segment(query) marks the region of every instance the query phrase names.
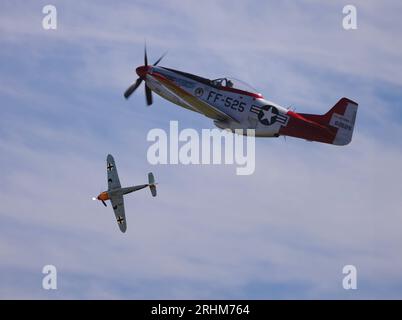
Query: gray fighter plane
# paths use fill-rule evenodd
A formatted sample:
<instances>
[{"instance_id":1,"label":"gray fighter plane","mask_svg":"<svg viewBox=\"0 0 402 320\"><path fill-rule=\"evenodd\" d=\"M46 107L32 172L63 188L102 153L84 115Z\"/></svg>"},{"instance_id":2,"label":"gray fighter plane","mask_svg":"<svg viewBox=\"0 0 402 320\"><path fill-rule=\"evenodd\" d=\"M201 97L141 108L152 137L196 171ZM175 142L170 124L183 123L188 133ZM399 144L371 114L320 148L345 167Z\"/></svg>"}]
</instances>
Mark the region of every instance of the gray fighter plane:
<instances>
[{"instance_id":1,"label":"gray fighter plane","mask_svg":"<svg viewBox=\"0 0 402 320\"><path fill-rule=\"evenodd\" d=\"M156 185L153 174L151 173L148 174L148 184L144 184L135 186L127 187L122 188L119 179L115 162L113 156L109 154L107 157L107 167L108 190L101 193L95 198L94 196L93 200L98 200L102 202L107 207L105 200L110 200L112 205L117 222L120 229L123 233L126 231L127 227L124 204L124 200L123 196L129 193L148 187L150 188L152 196L155 197L157 193L156 190Z\"/></svg>"}]
</instances>

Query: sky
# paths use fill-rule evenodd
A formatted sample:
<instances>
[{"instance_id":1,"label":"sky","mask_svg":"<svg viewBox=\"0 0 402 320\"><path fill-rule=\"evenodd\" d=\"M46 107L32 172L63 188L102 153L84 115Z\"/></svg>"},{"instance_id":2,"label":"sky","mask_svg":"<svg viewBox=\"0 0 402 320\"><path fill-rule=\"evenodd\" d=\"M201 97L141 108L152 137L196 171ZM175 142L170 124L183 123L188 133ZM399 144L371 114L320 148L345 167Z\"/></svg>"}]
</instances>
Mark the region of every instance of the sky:
<instances>
[{"instance_id":1,"label":"sky","mask_svg":"<svg viewBox=\"0 0 402 320\"><path fill-rule=\"evenodd\" d=\"M398 1L235 1L115 1L112 6L109 1L51 1L57 9L58 25L57 30L43 30L42 25L44 1L5 1L0 2L0 162L2 183L0 191L0 299L402 299L402 200L401 196L402 130L402 41L400 36L402 3ZM153 106L146 107L142 87L126 102L122 92L136 79L135 68L142 64L145 38L151 62L169 50L161 65L211 78L232 76L253 84L267 99L300 112L323 114L344 96L358 102L359 108L352 143L344 147L308 142L294 138L256 139L256 170L252 176L236 176L234 165L152 165L147 162L148 132L154 128L168 129L170 120L178 120L180 129L193 128L198 131L215 126L210 119L176 106L155 95ZM112 211L91 198L106 188L105 158L108 153L114 154L123 186L146 183L147 173L152 171L159 182L157 198L152 198L147 189L125 197L128 233L119 233ZM357 10L357 30L346 30L342 28L343 6L354 4ZM44 290L42 269L46 264L57 267L57 290ZM344 290L342 269L346 264L357 267L357 290Z\"/></svg>"}]
</instances>

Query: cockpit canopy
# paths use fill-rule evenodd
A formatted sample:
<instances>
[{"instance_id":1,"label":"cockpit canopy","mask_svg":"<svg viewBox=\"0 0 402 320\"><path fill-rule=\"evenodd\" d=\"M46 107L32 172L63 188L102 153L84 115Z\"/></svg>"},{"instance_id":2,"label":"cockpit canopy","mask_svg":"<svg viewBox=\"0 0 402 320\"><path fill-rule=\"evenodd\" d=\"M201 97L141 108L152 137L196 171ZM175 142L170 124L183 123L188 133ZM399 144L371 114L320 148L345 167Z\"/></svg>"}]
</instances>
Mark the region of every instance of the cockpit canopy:
<instances>
[{"instance_id":1,"label":"cockpit canopy","mask_svg":"<svg viewBox=\"0 0 402 320\"><path fill-rule=\"evenodd\" d=\"M211 80L211 84L216 86L219 87L224 87L237 89L248 92L253 93L257 93L258 95L258 91L254 88L248 84L240 80L234 78L228 77L224 77L226 78L220 78L213 80Z\"/></svg>"}]
</instances>

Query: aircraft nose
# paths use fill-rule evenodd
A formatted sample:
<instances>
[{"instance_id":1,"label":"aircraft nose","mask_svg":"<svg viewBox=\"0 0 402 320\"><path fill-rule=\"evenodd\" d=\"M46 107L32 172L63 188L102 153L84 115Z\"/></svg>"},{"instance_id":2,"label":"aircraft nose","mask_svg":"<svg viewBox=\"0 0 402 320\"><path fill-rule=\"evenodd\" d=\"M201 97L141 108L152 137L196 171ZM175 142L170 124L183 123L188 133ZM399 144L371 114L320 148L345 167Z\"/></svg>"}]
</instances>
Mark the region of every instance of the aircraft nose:
<instances>
[{"instance_id":1,"label":"aircraft nose","mask_svg":"<svg viewBox=\"0 0 402 320\"><path fill-rule=\"evenodd\" d=\"M149 69L149 66L141 66L137 68L136 67L136 72L138 76L142 79L144 79Z\"/></svg>"}]
</instances>

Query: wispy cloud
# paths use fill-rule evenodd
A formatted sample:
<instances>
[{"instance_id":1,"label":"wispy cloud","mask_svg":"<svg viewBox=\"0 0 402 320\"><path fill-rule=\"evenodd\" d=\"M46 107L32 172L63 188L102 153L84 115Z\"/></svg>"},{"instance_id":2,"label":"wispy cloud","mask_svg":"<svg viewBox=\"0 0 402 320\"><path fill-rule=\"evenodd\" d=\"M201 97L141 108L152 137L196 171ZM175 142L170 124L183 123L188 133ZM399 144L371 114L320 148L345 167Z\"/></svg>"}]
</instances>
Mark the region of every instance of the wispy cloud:
<instances>
[{"instance_id":1,"label":"wispy cloud","mask_svg":"<svg viewBox=\"0 0 402 320\"><path fill-rule=\"evenodd\" d=\"M327 4L310 1L257 2L245 5L242 1L189 3L177 2L119 2L111 8L106 2L72 4L62 1L55 2L59 12L59 29L52 33L41 30L41 1L35 2L4 2L0 15L1 44L0 91L2 102L0 125L0 142L2 177L0 220L0 297L9 298L368 298L401 297L401 237L398 227L401 223L399 187L402 176L397 169L402 160L400 120L401 48L397 35L400 25L397 15L400 5L390 1L378 3L355 1L358 9L358 30L349 32L341 28L343 2L337 0ZM162 64L211 77L228 74L250 81L269 99L310 112L325 112L344 94L361 103L354 140L349 147L339 148L296 140L262 139L257 142L256 174L249 177L238 177L231 166L150 166L146 161L146 133L153 127L168 128L168 120L179 120L180 127L212 127L210 120L175 107L158 98L152 108L145 108L141 89L126 103L121 93L135 79L134 67L142 63L144 37L148 40L149 53L154 60L166 49L171 50ZM89 199L105 187L104 160L108 152L115 155L122 181L125 185L146 182L146 172L153 171L160 182L159 195L153 200L146 190L127 198L128 234L118 233L112 212ZM54 293L41 290L41 268L46 264L55 264L59 269L59 290ZM341 288L342 266L355 263L359 272L359 291L351 293Z\"/></svg>"}]
</instances>

